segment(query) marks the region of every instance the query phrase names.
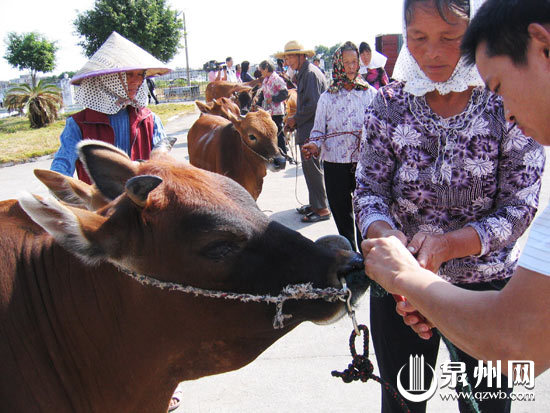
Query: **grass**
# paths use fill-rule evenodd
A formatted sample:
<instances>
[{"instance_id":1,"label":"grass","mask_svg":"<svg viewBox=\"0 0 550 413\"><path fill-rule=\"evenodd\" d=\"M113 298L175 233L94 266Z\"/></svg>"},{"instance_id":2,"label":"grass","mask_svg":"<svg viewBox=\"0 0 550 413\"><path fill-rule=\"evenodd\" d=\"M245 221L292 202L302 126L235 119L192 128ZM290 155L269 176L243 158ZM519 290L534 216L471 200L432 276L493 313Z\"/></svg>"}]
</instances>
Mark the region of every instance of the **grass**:
<instances>
[{"instance_id":1,"label":"grass","mask_svg":"<svg viewBox=\"0 0 550 413\"><path fill-rule=\"evenodd\" d=\"M30 158L51 154L56 152L60 144L59 137L64 127L66 118L72 114L64 114L61 119L46 127L38 129L31 129L29 121L27 117L16 117L0 119L0 164L11 162L22 162ZM156 105L151 108L160 118L165 125L168 119L176 115L194 110L195 104L164 104Z\"/></svg>"}]
</instances>

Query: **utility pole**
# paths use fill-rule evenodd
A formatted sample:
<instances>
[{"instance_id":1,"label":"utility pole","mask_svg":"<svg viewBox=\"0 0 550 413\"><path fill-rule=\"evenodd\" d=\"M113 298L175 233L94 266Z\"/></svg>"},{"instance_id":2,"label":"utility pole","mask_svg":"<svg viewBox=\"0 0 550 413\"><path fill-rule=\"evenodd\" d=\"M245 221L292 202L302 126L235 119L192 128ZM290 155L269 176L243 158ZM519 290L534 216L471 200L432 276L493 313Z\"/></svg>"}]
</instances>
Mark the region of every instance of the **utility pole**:
<instances>
[{"instance_id":1,"label":"utility pole","mask_svg":"<svg viewBox=\"0 0 550 413\"><path fill-rule=\"evenodd\" d=\"M187 83L188 86L190 86L190 75L189 66L188 53L187 38L187 34L185 16L185 12L183 12L183 23L184 33L184 37L186 60Z\"/></svg>"}]
</instances>

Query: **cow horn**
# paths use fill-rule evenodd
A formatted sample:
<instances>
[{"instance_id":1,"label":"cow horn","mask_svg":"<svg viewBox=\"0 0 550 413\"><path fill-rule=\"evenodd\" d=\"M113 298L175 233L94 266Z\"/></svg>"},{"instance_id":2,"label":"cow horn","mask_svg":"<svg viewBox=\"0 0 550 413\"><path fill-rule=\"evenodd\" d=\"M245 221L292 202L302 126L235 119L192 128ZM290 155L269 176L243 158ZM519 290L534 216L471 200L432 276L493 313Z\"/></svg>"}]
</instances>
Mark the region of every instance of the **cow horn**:
<instances>
[{"instance_id":1,"label":"cow horn","mask_svg":"<svg viewBox=\"0 0 550 413\"><path fill-rule=\"evenodd\" d=\"M139 176L133 177L126 182L125 187L125 191L129 198L137 205L141 207L145 206L147 198L150 192L156 188L163 181L160 177L152 175L141 175Z\"/></svg>"}]
</instances>

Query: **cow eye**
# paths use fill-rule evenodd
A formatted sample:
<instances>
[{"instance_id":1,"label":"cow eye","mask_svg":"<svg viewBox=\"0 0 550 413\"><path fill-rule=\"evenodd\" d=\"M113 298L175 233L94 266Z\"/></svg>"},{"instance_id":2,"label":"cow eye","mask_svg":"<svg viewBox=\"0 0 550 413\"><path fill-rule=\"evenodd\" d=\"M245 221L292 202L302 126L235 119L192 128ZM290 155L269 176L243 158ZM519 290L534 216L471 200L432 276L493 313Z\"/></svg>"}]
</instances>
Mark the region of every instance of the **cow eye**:
<instances>
[{"instance_id":1,"label":"cow eye","mask_svg":"<svg viewBox=\"0 0 550 413\"><path fill-rule=\"evenodd\" d=\"M215 242L208 245L201 251L202 255L209 259L213 260L218 261L222 260L231 256L238 252L239 247L235 243L224 241L218 241L220 242Z\"/></svg>"},{"instance_id":2,"label":"cow eye","mask_svg":"<svg viewBox=\"0 0 550 413\"><path fill-rule=\"evenodd\" d=\"M249 135L249 139L252 141L256 141L258 139L253 135Z\"/></svg>"}]
</instances>

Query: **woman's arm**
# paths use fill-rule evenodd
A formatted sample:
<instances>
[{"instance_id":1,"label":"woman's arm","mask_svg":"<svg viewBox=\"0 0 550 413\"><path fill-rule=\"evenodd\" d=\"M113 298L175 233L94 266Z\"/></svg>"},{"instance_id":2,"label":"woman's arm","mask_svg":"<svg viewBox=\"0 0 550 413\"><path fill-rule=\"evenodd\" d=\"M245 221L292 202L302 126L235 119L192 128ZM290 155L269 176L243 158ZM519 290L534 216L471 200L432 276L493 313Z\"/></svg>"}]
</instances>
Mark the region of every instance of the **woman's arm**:
<instances>
[{"instance_id":1,"label":"woman's arm","mask_svg":"<svg viewBox=\"0 0 550 413\"><path fill-rule=\"evenodd\" d=\"M357 222L363 237L372 235L387 236L377 231L390 229L396 230L389 208L393 201L392 192L393 181L397 163L397 159L392 149L391 142L387 132L385 107L386 103L381 95L377 95L371 105L366 111L360 154L356 172L356 188L353 200ZM387 225L377 224L373 229L369 234L370 226L377 221L382 221Z\"/></svg>"},{"instance_id":2,"label":"woman's arm","mask_svg":"<svg viewBox=\"0 0 550 413\"><path fill-rule=\"evenodd\" d=\"M541 177L545 162L545 155L543 147L531 139L526 137L515 127L512 132L505 137L500 144L497 175L497 185L492 211L482 218L467 225L476 230L481 242L481 255L500 250L514 242L524 233L532 221L537 210L541 183Z\"/></svg>"},{"instance_id":3,"label":"woman's arm","mask_svg":"<svg viewBox=\"0 0 550 413\"><path fill-rule=\"evenodd\" d=\"M60 139L61 144L53 159L50 169L68 176L74 176L76 161L78 159L78 155L76 147L78 143L82 140L82 134L78 126L72 117L67 118L65 127L61 134Z\"/></svg>"}]
</instances>

